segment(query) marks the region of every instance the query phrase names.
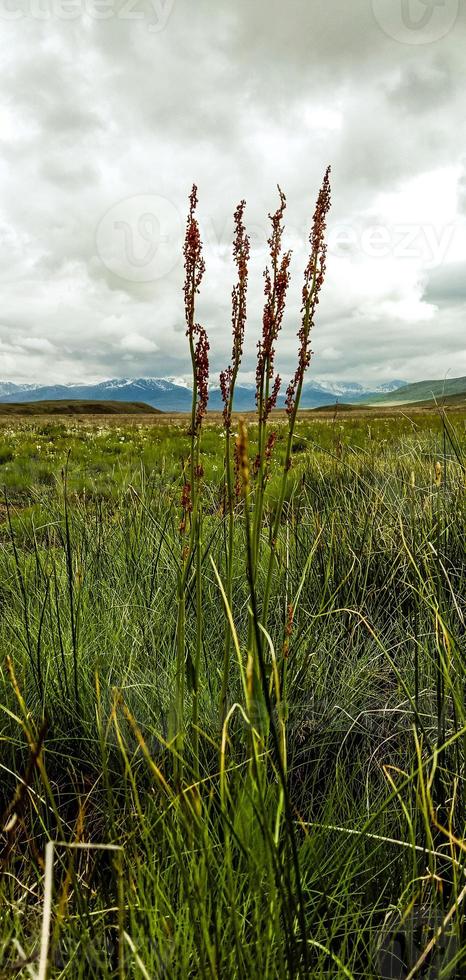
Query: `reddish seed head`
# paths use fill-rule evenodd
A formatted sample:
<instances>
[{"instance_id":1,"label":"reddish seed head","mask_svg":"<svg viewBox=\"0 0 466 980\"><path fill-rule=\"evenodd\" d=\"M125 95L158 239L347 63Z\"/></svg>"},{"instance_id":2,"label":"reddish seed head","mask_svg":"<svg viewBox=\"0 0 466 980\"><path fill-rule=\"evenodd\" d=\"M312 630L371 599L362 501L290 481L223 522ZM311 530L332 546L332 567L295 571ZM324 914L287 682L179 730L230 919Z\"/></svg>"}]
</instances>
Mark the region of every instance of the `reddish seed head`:
<instances>
[{"instance_id":1,"label":"reddish seed head","mask_svg":"<svg viewBox=\"0 0 466 980\"><path fill-rule=\"evenodd\" d=\"M316 296L316 306L319 301L319 293L325 277L327 248L325 241L325 234L327 223L327 217L331 206L330 167L327 167L322 186L319 193L313 218L313 224L309 239L311 247L310 256L305 272L303 291L303 312L314 289Z\"/></svg>"},{"instance_id":2,"label":"reddish seed head","mask_svg":"<svg viewBox=\"0 0 466 980\"><path fill-rule=\"evenodd\" d=\"M224 424L227 429L230 429L231 425L231 414L229 404L233 372L233 371L230 365L226 370L220 373L220 385L221 395L224 407L223 410L223 416Z\"/></svg>"},{"instance_id":3,"label":"reddish seed head","mask_svg":"<svg viewBox=\"0 0 466 980\"><path fill-rule=\"evenodd\" d=\"M197 187L194 183L189 199L189 207L183 252L184 258L185 277L184 290L185 313L187 328L187 335L191 337L194 327L194 316L195 296L199 289L205 270L205 264L202 254L202 242L198 223L195 214L198 200L197 195Z\"/></svg>"},{"instance_id":4,"label":"reddish seed head","mask_svg":"<svg viewBox=\"0 0 466 980\"><path fill-rule=\"evenodd\" d=\"M185 482L183 486L181 504L183 511L188 512L192 512L191 486L189 482Z\"/></svg>"},{"instance_id":5,"label":"reddish seed head","mask_svg":"<svg viewBox=\"0 0 466 980\"><path fill-rule=\"evenodd\" d=\"M327 249L325 234L328 214L331 204L330 167L328 167L319 193L313 218L313 224L309 238L310 246L310 253L308 263L305 270L302 297L302 323L298 335L300 345L298 357L298 363L294 377L288 387L286 395L286 409L289 416L294 414L296 407L296 399L302 384L306 370L309 366L312 355L310 344L310 336L314 321L315 312L320 299L320 292L325 278Z\"/></svg>"},{"instance_id":6,"label":"reddish seed head","mask_svg":"<svg viewBox=\"0 0 466 980\"><path fill-rule=\"evenodd\" d=\"M240 364L242 355L246 317L246 302L248 278L248 265L250 253L250 242L245 229L243 219L246 202L242 199L234 214L235 232L233 244L233 256L237 269L237 281L232 290L232 347L231 364L220 376L220 385L222 398L224 406L223 413L224 423L227 429L231 429L231 408L230 404L232 389Z\"/></svg>"},{"instance_id":7,"label":"reddish seed head","mask_svg":"<svg viewBox=\"0 0 466 980\"><path fill-rule=\"evenodd\" d=\"M266 403L264 413L266 419L272 410L276 407L277 400L281 385L281 379L279 375L276 375L274 381L271 393Z\"/></svg>"},{"instance_id":8,"label":"reddish seed head","mask_svg":"<svg viewBox=\"0 0 466 980\"><path fill-rule=\"evenodd\" d=\"M197 397L195 417L193 421L194 427L198 430L206 413L208 398L209 364L208 355L209 345L205 328L194 322L195 301L205 270L205 264L202 254L202 241L200 235L199 227L195 214L198 202L197 193L197 187L194 183L189 199L189 207L183 252L184 258L185 276L184 291L186 326L186 333L189 338L193 365L194 383Z\"/></svg>"},{"instance_id":9,"label":"reddish seed head","mask_svg":"<svg viewBox=\"0 0 466 980\"><path fill-rule=\"evenodd\" d=\"M268 240L271 268L266 268L264 273L265 287L264 285L265 303L263 315L262 336L257 346L258 352L256 375L256 403L260 405L264 395L264 388L267 381L271 381L274 376L275 344L282 324L290 275L289 269L291 257L291 252L281 253L283 226L282 220L286 205L286 197L279 187L280 204L274 215L269 215L272 225L272 232ZM265 421L276 402L281 381L276 377L273 384L272 393L264 405L262 402L262 420Z\"/></svg>"},{"instance_id":10,"label":"reddish seed head","mask_svg":"<svg viewBox=\"0 0 466 980\"><path fill-rule=\"evenodd\" d=\"M205 329L201 325L196 324L193 329L193 335L197 337L195 348L195 380L197 391L197 403L195 423L197 429L201 424L206 413L209 394L208 390L209 374L209 361L208 354L210 347Z\"/></svg>"},{"instance_id":11,"label":"reddish seed head","mask_svg":"<svg viewBox=\"0 0 466 980\"><path fill-rule=\"evenodd\" d=\"M238 206L234 214L235 232L233 247L233 255L237 270L237 281L232 291L232 333L233 337L232 356L233 368L238 367L242 353L246 316L246 301L248 278L248 265L250 254L250 241L245 229L243 219L246 203L243 199Z\"/></svg>"}]
</instances>

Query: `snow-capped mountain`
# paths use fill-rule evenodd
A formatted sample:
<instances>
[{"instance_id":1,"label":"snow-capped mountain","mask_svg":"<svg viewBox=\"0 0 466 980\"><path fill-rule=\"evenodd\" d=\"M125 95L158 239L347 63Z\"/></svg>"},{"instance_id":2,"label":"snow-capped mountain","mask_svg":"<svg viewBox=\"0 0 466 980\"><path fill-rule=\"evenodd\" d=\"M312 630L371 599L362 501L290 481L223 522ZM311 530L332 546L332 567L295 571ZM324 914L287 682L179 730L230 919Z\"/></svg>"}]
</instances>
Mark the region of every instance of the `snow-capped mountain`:
<instances>
[{"instance_id":1,"label":"snow-capped mountain","mask_svg":"<svg viewBox=\"0 0 466 980\"><path fill-rule=\"evenodd\" d=\"M56 385L16 384L9 382L0 382L0 402L28 402L74 398L79 399L130 401L144 402L165 412L185 412L191 409L191 390L184 378L115 378L92 384L80 384L68 383ZM355 382L332 382L313 380L303 386L301 406L310 408L334 404L336 400L355 403L370 396L394 391L406 383L401 381L388 382L376 387L365 386ZM235 406L238 411L254 410L255 400L255 385L247 383L236 387ZM222 406L220 388L211 387L208 407L212 410L221 410ZM278 407L284 407L286 383L284 383L277 403Z\"/></svg>"},{"instance_id":2,"label":"snow-capped mountain","mask_svg":"<svg viewBox=\"0 0 466 980\"><path fill-rule=\"evenodd\" d=\"M377 386L371 385L365 385L357 382L335 381L336 382L314 379L307 384L317 391L321 390L338 396L363 395L376 393L384 393L391 392L405 385L407 382L400 380L395 380L383 383Z\"/></svg>"},{"instance_id":3,"label":"snow-capped mountain","mask_svg":"<svg viewBox=\"0 0 466 980\"><path fill-rule=\"evenodd\" d=\"M389 381L377 386L366 385L356 382L337 381L333 382L316 379L304 384L301 403L302 407L311 408L334 404L337 400L348 403L356 403L372 395L395 391L407 383L400 380Z\"/></svg>"},{"instance_id":4,"label":"snow-capped mountain","mask_svg":"<svg viewBox=\"0 0 466 980\"><path fill-rule=\"evenodd\" d=\"M120 379L115 378L92 384L22 385L0 382L0 402L12 402L66 399L83 399L145 402L152 406L168 412L188 411L191 404L191 394L189 389L166 379L148 378L126 378Z\"/></svg>"},{"instance_id":5,"label":"snow-capped mountain","mask_svg":"<svg viewBox=\"0 0 466 980\"><path fill-rule=\"evenodd\" d=\"M41 386L34 384L15 385L17 384L9 382L0 382L0 396L10 396L14 397L15 393L19 390L26 392L27 391L32 391Z\"/></svg>"}]
</instances>

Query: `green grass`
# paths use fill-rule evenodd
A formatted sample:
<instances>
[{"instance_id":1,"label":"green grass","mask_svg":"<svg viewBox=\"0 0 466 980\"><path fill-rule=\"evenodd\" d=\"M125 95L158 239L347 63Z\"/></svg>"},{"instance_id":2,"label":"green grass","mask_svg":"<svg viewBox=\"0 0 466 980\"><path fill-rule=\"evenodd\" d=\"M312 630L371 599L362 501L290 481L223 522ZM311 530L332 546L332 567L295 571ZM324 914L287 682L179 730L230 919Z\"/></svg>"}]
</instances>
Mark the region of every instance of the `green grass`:
<instances>
[{"instance_id":1,"label":"green grass","mask_svg":"<svg viewBox=\"0 0 466 980\"><path fill-rule=\"evenodd\" d=\"M185 575L184 737L179 739L178 607L183 538L179 533L182 468L190 451L186 420L168 423L7 420L0 429L0 478L6 493L0 512L0 743L2 831L0 965L4 976L28 975L24 957L39 977L41 951L47 977L159 978L406 977L432 941L432 950L413 976L462 977L466 966L465 889L466 707L465 419L462 415L429 416L299 420L297 427L265 623L261 615L287 429L277 418L278 444L266 494L251 598L246 514L241 500L235 511L231 610L225 608L227 520L223 512L223 432L208 419L203 433L202 632L196 732L192 724L196 621L196 568ZM231 635L226 722L220 724L225 634ZM399 951L406 964L397 974L389 961ZM249 454L255 456L257 430L251 426Z\"/></svg>"}]
</instances>

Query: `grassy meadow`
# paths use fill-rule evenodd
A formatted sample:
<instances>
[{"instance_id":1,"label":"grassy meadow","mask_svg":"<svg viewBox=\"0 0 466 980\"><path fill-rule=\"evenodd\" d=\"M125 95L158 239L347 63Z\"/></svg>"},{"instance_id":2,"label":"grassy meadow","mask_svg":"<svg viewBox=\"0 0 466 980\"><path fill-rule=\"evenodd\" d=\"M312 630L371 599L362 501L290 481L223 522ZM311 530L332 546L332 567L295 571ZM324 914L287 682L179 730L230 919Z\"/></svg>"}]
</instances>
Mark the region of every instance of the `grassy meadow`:
<instances>
[{"instance_id":1,"label":"grassy meadow","mask_svg":"<svg viewBox=\"0 0 466 980\"><path fill-rule=\"evenodd\" d=\"M3 419L0 428L0 468L4 494L0 511L2 858L1 871L1 976L70 977L460 977L466 968L465 899L466 692L465 653L465 415L385 415L298 417L277 540L272 539L288 425L284 416L275 418L277 438L255 550L253 590L248 575L253 491L236 499L232 524L234 555L228 599L229 514L225 505L225 430L216 418L204 420L201 547L185 569L186 533L180 525L180 500L190 441L187 419ZM181 576L184 580L184 661L177 658ZM265 623L263 607L271 547L276 554ZM256 456L258 428L249 425L249 460ZM198 575L202 581L200 648L197 597Z\"/></svg>"},{"instance_id":2,"label":"grassy meadow","mask_svg":"<svg viewBox=\"0 0 466 980\"><path fill-rule=\"evenodd\" d=\"M304 278L297 365L285 395L286 411L275 412L281 381L275 369L275 345L281 329L289 280L290 253L282 251L284 193L271 220L261 340L257 344L256 413L242 419L232 414L244 340L250 244L243 221L245 201L235 211L231 362L220 375L223 415L208 415L210 347L205 327L197 322L196 301L205 269L193 185L186 228L184 304L193 382L191 416L2 416L0 423L0 559L1 977L192 980L328 978L460 978L466 970L466 768L465 515L466 433L464 410L298 412L311 354L311 335L326 267L325 229L330 200L329 168L317 199Z\"/></svg>"}]
</instances>

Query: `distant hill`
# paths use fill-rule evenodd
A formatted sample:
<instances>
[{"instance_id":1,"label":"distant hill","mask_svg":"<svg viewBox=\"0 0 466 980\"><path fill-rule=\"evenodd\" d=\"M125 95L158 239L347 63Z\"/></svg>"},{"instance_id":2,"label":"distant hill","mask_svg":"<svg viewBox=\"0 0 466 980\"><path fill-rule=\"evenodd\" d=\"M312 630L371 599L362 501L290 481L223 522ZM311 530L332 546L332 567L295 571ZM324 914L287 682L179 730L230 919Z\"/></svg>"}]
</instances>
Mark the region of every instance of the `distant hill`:
<instances>
[{"instance_id":1,"label":"distant hill","mask_svg":"<svg viewBox=\"0 0 466 980\"><path fill-rule=\"evenodd\" d=\"M47 385L30 384L20 385L9 382L0 382L0 403L49 401L77 399L82 400L141 402L168 413L190 411L192 396L190 388L181 379L159 378L124 379L109 380L90 385L71 384ZM372 389L357 382L328 382L310 379L303 387L301 404L304 409L334 404L338 400L357 402L365 398L393 391L404 385L403 380L385 383ZM235 409L240 412L253 410L255 406L255 386L245 384L236 386L235 397ZM211 387L209 394L209 410L220 411L223 407L219 387ZM285 401L286 380L276 406L283 408Z\"/></svg>"},{"instance_id":2,"label":"distant hill","mask_svg":"<svg viewBox=\"0 0 466 980\"><path fill-rule=\"evenodd\" d=\"M387 405L406 404L429 401L434 398L440 403L444 397L466 395L466 376L461 378L423 381L403 386L393 392L376 396L366 396L363 401L368 404L389 406Z\"/></svg>"},{"instance_id":3,"label":"distant hill","mask_svg":"<svg viewBox=\"0 0 466 980\"><path fill-rule=\"evenodd\" d=\"M82 398L74 397L77 390L81 391L84 386L57 386L49 398L40 398L41 393L52 389L43 387L30 387L21 399L12 401L1 389L8 386L0 384L0 416L11 415L33 416L42 414L113 415L161 414L160 402L165 405L163 411L168 413L187 412L191 409L191 393L189 389L170 384L166 400L156 393L157 407L148 401L132 400L123 400L120 393L134 390L139 383L134 381L115 391L116 397L110 398L110 387L96 386L101 398ZM405 406L418 410L434 410L443 403L447 409L466 409L466 377L445 381L433 381L404 385L383 394L362 394L360 385L352 384L350 396L340 400L339 393L320 389L317 384L310 382L304 387L301 405L303 409L326 413L335 411L342 412L401 409ZM248 412L255 409L255 393L252 385L239 388L235 407L238 412ZM214 388L210 393L210 409L219 412L222 408L220 392ZM284 408L284 395L278 402L277 408ZM67 391L67 397L56 397L63 391ZM181 398L174 389L180 388ZM21 386L13 386L16 391Z\"/></svg>"},{"instance_id":4,"label":"distant hill","mask_svg":"<svg viewBox=\"0 0 466 980\"><path fill-rule=\"evenodd\" d=\"M122 414L126 415L149 414L161 414L159 410L142 402L125 402L98 400L91 400L58 399L54 400L38 400L33 402L5 403L0 403L0 415L24 415L31 416L44 414L63 415L75 414L80 415L109 415Z\"/></svg>"},{"instance_id":5,"label":"distant hill","mask_svg":"<svg viewBox=\"0 0 466 980\"><path fill-rule=\"evenodd\" d=\"M191 393L189 389L164 379L113 379L90 385L78 384L34 385L16 385L9 382L0 383L0 402L26 402L68 400L104 401L134 403L144 403L160 410L169 412L188 411L191 406Z\"/></svg>"},{"instance_id":6,"label":"distant hill","mask_svg":"<svg viewBox=\"0 0 466 980\"><path fill-rule=\"evenodd\" d=\"M331 406L320 406L310 410L310 415L321 415L327 418L334 418L354 414L370 418L385 415L389 416L396 415L410 415L418 412L437 413L440 409L450 412L466 412L466 392L461 394L446 395L440 399L432 399L413 402L391 402L371 403L367 402L349 403L338 403Z\"/></svg>"},{"instance_id":7,"label":"distant hill","mask_svg":"<svg viewBox=\"0 0 466 980\"><path fill-rule=\"evenodd\" d=\"M421 409L425 411L438 411L439 407L448 410L462 410L466 409L466 389L463 393L446 395L441 398L430 399L426 401L403 403L412 408ZM403 405L393 406L402 409ZM373 406L375 410L378 406ZM387 408L390 406L383 406Z\"/></svg>"}]
</instances>

